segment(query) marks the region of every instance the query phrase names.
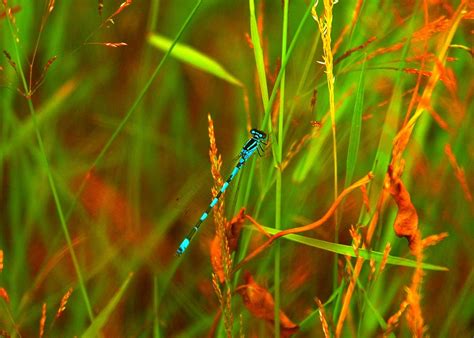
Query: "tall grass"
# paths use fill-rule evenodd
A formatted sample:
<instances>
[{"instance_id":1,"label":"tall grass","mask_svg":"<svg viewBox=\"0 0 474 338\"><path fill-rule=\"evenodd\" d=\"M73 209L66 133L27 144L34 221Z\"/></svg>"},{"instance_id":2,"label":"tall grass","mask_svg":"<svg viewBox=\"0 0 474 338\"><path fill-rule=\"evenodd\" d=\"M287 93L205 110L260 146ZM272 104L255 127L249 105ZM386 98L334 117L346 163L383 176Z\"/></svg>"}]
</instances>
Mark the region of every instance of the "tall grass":
<instances>
[{"instance_id":1,"label":"tall grass","mask_svg":"<svg viewBox=\"0 0 474 338\"><path fill-rule=\"evenodd\" d=\"M165 1L77 2L6 0L0 4L0 148L0 336L155 336L300 336L304 337L389 336L467 336L472 333L472 243L474 139L471 132L473 107L472 56L469 25L474 9L467 1L402 3L396 2L308 2L251 0L237 3L215 1L182 3ZM212 195L225 178L253 126L269 134L265 155L252 157L244 166L184 256L174 257L178 244L208 204Z\"/></svg>"}]
</instances>

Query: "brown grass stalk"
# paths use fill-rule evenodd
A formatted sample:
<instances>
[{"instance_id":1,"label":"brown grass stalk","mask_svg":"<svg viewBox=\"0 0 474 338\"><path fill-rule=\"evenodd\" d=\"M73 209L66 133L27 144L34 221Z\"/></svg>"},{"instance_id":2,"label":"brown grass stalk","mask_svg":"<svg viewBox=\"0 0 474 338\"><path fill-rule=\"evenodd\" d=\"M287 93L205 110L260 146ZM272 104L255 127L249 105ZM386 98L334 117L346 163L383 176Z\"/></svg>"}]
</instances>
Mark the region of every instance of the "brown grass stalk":
<instances>
[{"instance_id":1,"label":"brown grass stalk","mask_svg":"<svg viewBox=\"0 0 474 338\"><path fill-rule=\"evenodd\" d=\"M317 23L320 31L323 45L323 64L325 65L329 97L329 106L330 110L332 134L333 152L334 188L334 200L336 200L338 195L337 162L337 146L335 108L335 101L334 88L335 78L333 74L333 55L331 45L332 22L333 16L332 10L334 4L334 0L324 0L324 13L322 17L319 17L316 11L317 1L312 10L312 16ZM337 212L335 215L335 224L337 224Z\"/></svg>"},{"instance_id":2,"label":"brown grass stalk","mask_svg":"<svg viewBox=\"0 0 474 338\"><path fill-rule=\"evenodd\" d=\"M335 54L339 48L343 41L349 30L353 29L356 23L360 13L361 7L362 9L363 0L358 0L356 4L353 12L353 16L350 24L345 26L339 36L339 37L335 43L333 48L332 50L332 54Z\"/></svg>"},{"instance_id":3,"label":"brown grass stalk","mask_svg":"<svg viewBox=\"0 0 474 338\"><path fill-rule=\"evenodd\" d=\"M445 147L445 153L451 165L454 170L455 175L462 188L464 192L465 197L468 202L472 202L473 198L468 185L464 169L463 168L459 166L450 144L448 143Z\"/></svg>"},{"instance_id":4,"label":"brown grass stalk","mask_svg":"<svg viewBox=\"0 0 474 338\"><path fill-rule=\"evenodd\" d=\"M56 314L56 318L59 318L64 311L65 311L68 300L72 293L73 289L71 288L68 289L68 290L62 298L60 304L60 305Z\"/></svg>"},{"instance_id":5,"label":"brown grass stalk","mask_svg":"<svg viewBox=\"0 0 474 338\"><path fill-rule=\"evenodd\" d=\"M320 299L316 298L315 300L318 306L320 318L321 323L324 335L325 338L331 338L328 324L326 317L326 314L324 308L324 307Z\"/></svg>"},{"instance_id":6,"label":"brown grass stalk","mask_svg":"<svg viewBox=\"0 0 474 338\"><path fill-rule=\"evenodd\" d=\"M216 226L216 236L220 244L219 257L215 256L216 252L211 252L211 258L213 261L213 266L223 266L223 272L225 293L220 289L220 285L215 285L218 272L213 275L213 284L217 294L221 306L221 310L224 316L225 329L228 337L232 337L233 317L231 306L231 301L232 293L230 288L231 282L231 268L233 264L228 241L226 227L227 221L224 214L224 199L222 196L215 208L214 219ZM211 164L211 171L214 181L214 185L212 189L212 193L214 197L218 194L220 188L223 184L223 179L220 173L222 162L221 156L218 152L215 138L213 122L210 114L208 114L208 131L210 143L209 155Z\"/></svg>"},{"instance_id":7,"label":"brown grass stalk","mask_svg":"<svg viewBox=\"0 0 474 338\"><path fill-rule=\"evenodd\" d=\"M43 303L42 310L42 314L40 319L39 336L41 338L43 337L44 333L44 329L46 321L46 303Z\"/></svg>"}]
</instances>

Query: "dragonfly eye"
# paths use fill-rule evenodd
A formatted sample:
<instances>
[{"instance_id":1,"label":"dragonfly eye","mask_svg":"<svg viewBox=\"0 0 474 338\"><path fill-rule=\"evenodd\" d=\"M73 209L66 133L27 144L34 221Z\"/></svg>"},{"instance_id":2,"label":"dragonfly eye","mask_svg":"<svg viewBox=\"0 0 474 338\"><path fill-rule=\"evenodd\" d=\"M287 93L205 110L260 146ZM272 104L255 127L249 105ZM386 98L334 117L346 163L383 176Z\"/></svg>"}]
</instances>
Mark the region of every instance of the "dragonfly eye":
<instances>
[{"instance_id":1,"label":"dragonfly eye","mask_svg":"<svg viewBox=\"0 0 474 338\"><path fill-rule=\"evenodd\" d=\"M254 128L255 129L251 129L250 133L254 136L260 139L264 139L266 138L266 134L264 132Z\"/></svg>"}]
</instances>

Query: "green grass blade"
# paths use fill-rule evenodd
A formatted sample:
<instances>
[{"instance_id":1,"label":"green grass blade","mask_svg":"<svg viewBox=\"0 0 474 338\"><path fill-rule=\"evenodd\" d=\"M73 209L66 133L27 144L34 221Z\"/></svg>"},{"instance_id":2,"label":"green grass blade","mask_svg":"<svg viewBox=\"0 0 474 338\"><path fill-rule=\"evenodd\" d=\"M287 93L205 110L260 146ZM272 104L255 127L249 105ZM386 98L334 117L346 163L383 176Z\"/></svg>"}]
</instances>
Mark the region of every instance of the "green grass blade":
<instances>
[{"instance_id":1,"label":"green grass blade","mask_svg":"<svg viewBox=\"0 0 474 338\"><path fill-rule=\"evenodd\" d=\"M352 119L351 129L349 142L347 159L346 166L346 170L345 187L349 186L352 180L356 165L357 157L359 148L361 132L361 127L363 107L364 96L365 90L365 70L366 60L364 60L360 74L358 86Z\"/></svg>"},{"instance_id":2,"label":"green grass blade","mask_svg":"<svg viewBox=\"0 0 474 338\"><path fill-rule=\"evenodd\" d=\"M263 51L261 45L255 11L255 4L254 0L249 0L250 20L251 39L252 41L255 60L260 88L264 110L267 110L269 100L267 83L265 71L264 58ZM271 122L269 125L269 132L271 132Z\"/></svg>"},{"instance_id":3,"label":"green grass blade","mask_svg":"<svg viewBox=\"0 0 474 338\"><path fill-rule=\"evenodd\" d=\"M130 273L119 289L112 298L106 306L101 312L93 321L87 330L83 333L82 338L92 337L97 337L100 335L100 331L106 323L109 318L121 299L134 273Z\"/></svg>"},{"instance_id":4,"label":"green grass blade","mask_svg":"<svg viewBox=\"0 0 474 338\"><path fill-rule=\"evenodd\" d=\"M238 79L226 70L223 66L213 59L187 45L178 42L171 53L171 55L177 59L193 66L208 73L224 80L234 85L242 87L244 85ZM166 51L171 47L172 41L162 35L156 34L150 34L147 41L153 46L161 50Z\"/></svg>"},{"instance_id":5,"label":"green grass blade","mask_svg":"<svg viewBox=\"0 0 474 338\"><path fill-rule=\"evenodd\" d=\"M293 234L282 237L288 240L299 243L316 248L335 253L345 255L352 257L357 257L352 246L334 243L316 239L294 234ZM386 264L416 268L418 263L416 261L404 258L392 256L388 255ZM381 262L383 258L383 253L375 251L371 251L361 248L359 250L359 256L365 259L373 259L378 262ZM425 270L444 271L449 271L446 267L431 264L427 263L423 263L421 267ZM269 234L275 234L281 230L267 227L263 227Z\"/></svg>"}]
</instances>

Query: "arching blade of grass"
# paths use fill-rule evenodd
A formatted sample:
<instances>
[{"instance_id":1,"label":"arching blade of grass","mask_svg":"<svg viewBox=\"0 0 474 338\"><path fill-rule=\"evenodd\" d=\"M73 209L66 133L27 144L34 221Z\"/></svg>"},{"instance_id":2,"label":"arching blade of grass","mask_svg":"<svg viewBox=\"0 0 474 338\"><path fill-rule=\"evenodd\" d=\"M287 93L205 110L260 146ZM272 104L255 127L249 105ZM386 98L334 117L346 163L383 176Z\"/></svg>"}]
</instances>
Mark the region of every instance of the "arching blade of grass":
<instances>
[{"instance_id":1,"label":"arching blade of grass","mask_svg":"<svg viewBox=\"0 0 474 338\"><path fill-rule=\"evenodd\" d=\"M345 255L352 257L357 257L352 246L334 243L298 235L291 234L283 237L288 240L316 248L335 253ZM417 264L416 261L400 257L388 256L386 263L388 264L416 268ZM375 251L370 251L359 247L359 256L365 259L373 259L380 263L383 259L383 253ZM426 270L443 271L449 271L446 267L425 263L421 266ZM261 227L266 231L272 235L279 232L281 230L267 227Z\"/></svg>"},{"instance_id":2,"label":"arching blade of grass","mask_svg":"<svg viewBox=\"0 0 474 338\"><path fill-rule=\"evenodd\" d=\"M268 102L269 101L268 94L268 90L265 69L263 51L261 45L255 11L255 4L254 0L249 0L250 20L251 37L257 71L264 110L267 110ZM269 123L269 132L271 132L271 123Z\"/></svg>"},{"instance_id":3,"label":"arching blade of grass","mask_svg":"<svg viewBox=\"0 0 474 338\"><path fill-rule=\"evenodd\" d=\"M85 338L90 337L97 337L100 335L100 331L106 323L109 318L121 299L134 273L130 273L120 288L115 294L106 306L101 312L93 321L87 330L85 331L81 337Z\"/></svg>"},{"instance_id":4,"label":"arching blade of grass","mask_svg":"<svg viewBox=\"0 0 474 338\"><path fill-rule=\"evenodd\" d=\"M244 85L238 79L227 71L223 66L213 59L185 44L178 43L170 54L177 59L189 64L208 73L220 78L234 85L242 87ZM153 46L161 50L166 51L170 48L172 41L162 35L156 34L150 34L147 41Z\"/></svg>"},{"instance_id":5,"label":"arching blade of grass","mask_svg":"<svg viewBox=\"0 0 474 338\"><path fill-rule=\"evenodd\" d=\"M289 60L304 26L311 12L311 6L308 6L302 18L301 19L287 51L285 59L282 60L282 63L276 79L274 83L274 87L271 94L267 108L265 111L263 121L261 125L263 130L264 129L270 117L270 108L276 98L279 86L282 79L284 70L285 70ZM249 198L252 187L251 183L253 178L255 165L255 161L253 161L251 165L249 177L245 189L245 195L241 204L239 205L246 205ZM238 261L244 258L251 238L247 235L245 233L242 242L242 250L239 251ZM268 173L267 185L264 189L269 189L270 184L273 184L276 180L271 180L274 176L270 170ZM271 168L272 171L277 165L275 156L274 155L273 160L274 167ZM237 282L240 272L238 271L235 275L234 282ZM258 215L262 204L258 204L256 215ZM275 151L276 144L272 142L272 151Z\"/></svg>"},{"instance_id":6,"label":"arching blade of grass","mask_svg":"<svg viewBox=\"0 0 474 338\"><path fill-rule=\"evenodd\" d=\"M365 90L365 70L366 60L364 60L360 74L357 92L354 106L354 110L352 118L351 130L350 135L346 165L346 170L345 187L348 187L351 183L354 172L356 165L357 158L359 147L361 132L361 127L363 107L364 96Z\"/></svg>"}]
</instances>

